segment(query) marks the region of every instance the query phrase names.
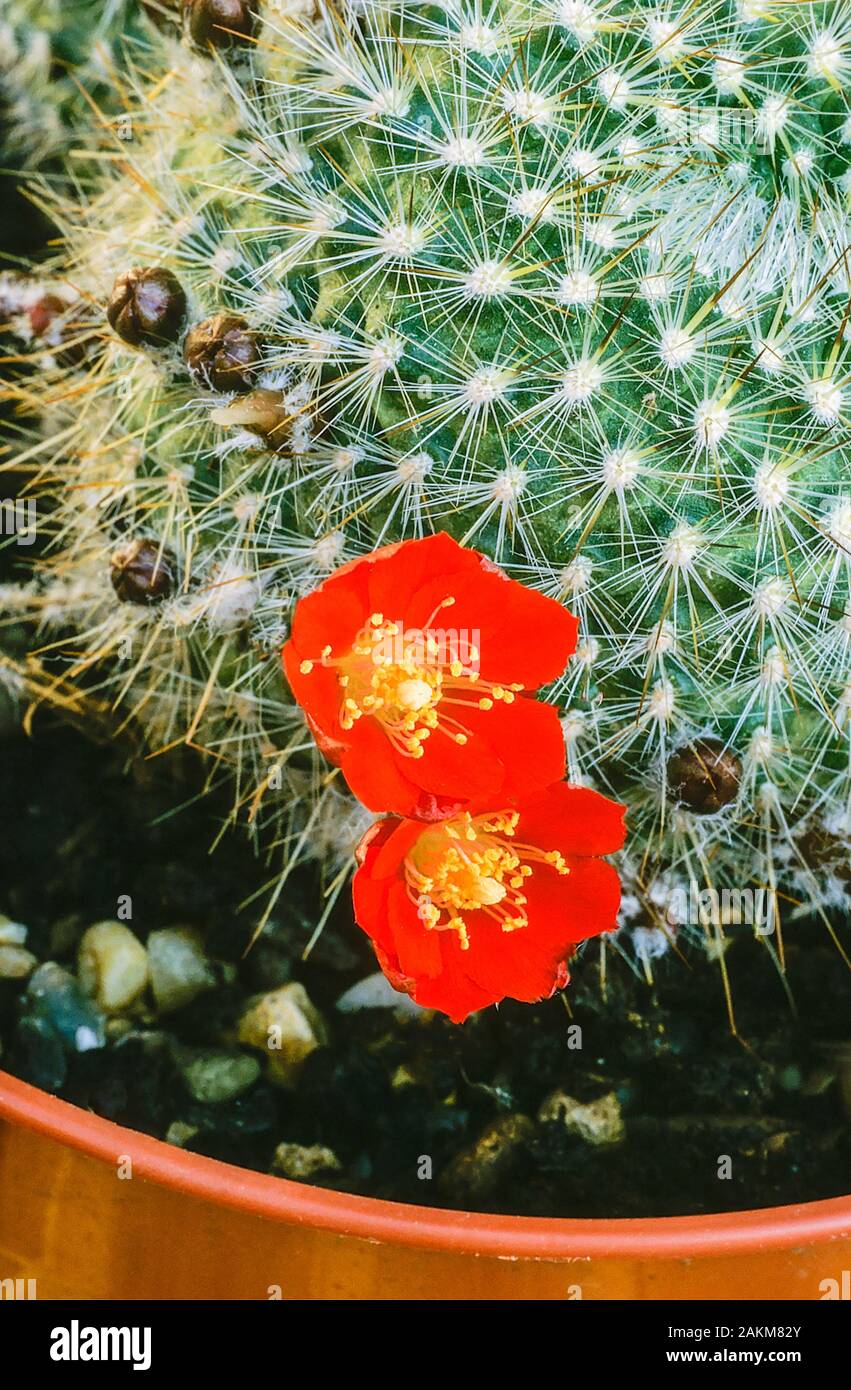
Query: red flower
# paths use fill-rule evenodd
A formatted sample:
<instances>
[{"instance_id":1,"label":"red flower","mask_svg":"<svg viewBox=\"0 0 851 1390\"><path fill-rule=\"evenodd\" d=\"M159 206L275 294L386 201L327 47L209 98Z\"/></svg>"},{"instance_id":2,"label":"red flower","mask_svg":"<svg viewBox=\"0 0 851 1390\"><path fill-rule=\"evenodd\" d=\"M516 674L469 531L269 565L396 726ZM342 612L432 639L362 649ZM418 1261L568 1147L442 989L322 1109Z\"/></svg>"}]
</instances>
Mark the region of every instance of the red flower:
<instances>
[{"instance_id":1,"label":"red flower","mask_svg":"<svg viewBox=\"0 0 851 1390\"><path fill-rule=\"evenodd\" d=\"M389 546L339 569L297 605L283 659L287 678L324 755L340 765L353 793L370 809L431 820L483 800L495 804L558 780L564 774L565 750L556 708L521 696L560 675L575 647L577 620L558 603L510 579L484 557L442 534Z\"/></svg>"},{"instance_id":2,"label":"red flower","mask_svg":"<svg viewBox=\"0 0 851 1390\"><path fill-rule=\"evenodd\" d=\"M380 966L394 987L411 995L419 1004L444 1011L455 1022L506 997L531 1002L548 996L568 982L567 962L579 941L614 928L621 888L614 868L596 856L619 850L625 838L624 808L591 790L572 787L562 781L501 811L471 810L434 824L390 818L376 822L361 842L353 890L356 920L372 940Z\"/></svg>"}]
</instances>

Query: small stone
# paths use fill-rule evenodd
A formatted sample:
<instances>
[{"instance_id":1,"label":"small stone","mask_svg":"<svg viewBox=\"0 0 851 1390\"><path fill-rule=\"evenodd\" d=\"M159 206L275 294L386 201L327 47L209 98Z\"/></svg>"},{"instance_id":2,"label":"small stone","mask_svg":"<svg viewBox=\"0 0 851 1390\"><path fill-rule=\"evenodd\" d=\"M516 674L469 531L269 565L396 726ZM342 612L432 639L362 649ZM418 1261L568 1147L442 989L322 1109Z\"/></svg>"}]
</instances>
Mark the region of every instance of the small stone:
<instances>
[{"instance_id":1,"label":"small stone","mask_svg":"<svg viewBox=\"0 0 851 1390\"><path fill-rule=\"evenodd\" d=\"M136 1033L135 1026L133 1019L122 1016L114 1016L107 1019L105 1029L108 1043L115 1043Z\"/></svg>"},{"instance_id":2,"label":"small stone","mask_svg":"<svg viewBox=\"0 0 851 1390\"><path fill-rule=\"evenodd\" d=\"M790 1146L791 1141L796 1137L796 1132L783 1130L768 1136L762 1143L760 1147L762 1157L771 1158L785 1155Z\"/></svg>"},{"instance_id":3,"label":"small stone","mask_svg":"<svg viewBox=\"0 0 851 1390\"><path fill-rule=\"evenodd\" d=\"M163 267L137 267L119 275L115 282L107 308L107 319L120 338L131 346L161 346L174 342L178 337L187 307L184 290L175 276Z\"/></svg>"},{"instance_id":4,"label":"small stone","mask_svg":"<svg viewBox=\"0 0 851 1390\"><path fill-rule=\"evenodd\" d=\"M135 539L113 553L110 562L112 585L120 601L142 606L149 606L160 602L172 594L175 587L176 568L173 555L156 541L149 539Z\"/></svg>"},{"instance_id":5,"label":"small stone","mask_svg":"<svg viewBox=\"0 0 851 1390\"><path fill-rule=\"evenodd\" d=\"M504 1116L489 1126L480 1136L472 1148L463 1151L455 1157L441 1176L440 1185L450 1196L460 1201L469 1201L486 1197L493 1192L502 1178L508 1173L520 1150L534 1136L534 1125L528 1116L518 1113Z\"/></svg>"},{"instance_id":6,"label":"small stone","mask_svg":"<svg viewBox=\"0 0 851 1390\"><path fill-rule=\"evenodd\" d=\"M67 1047L79 1053L103 1047L105 1043L105 1021L102 1014L85 995L73 975L55 962L44 962L33 974L28 985L27 998L31 1014L50 1029Z\"/></svg>"},{"instance_id":7,"label":"small stone","mask_svg":"<svg viewBox=\"0 0 851 1390\"><path fill-rule=\"evenodd\" d=\"M419 1084L417 1078L406 1065L400 1064L391 1076L391 1088L398 1091Z\"/></svg>"},{"instance_id":8,"label":"small stone","mask_svg":"<svg viewBox=\"0 0 851 1390\"><path fill-rule=\"evenodd\" d=\"M335 1008L343 1013L350 1013L373 1009L393 1009L397 1015L418 1018L431 1017L433 1011L425 1009L419 1005L407 994L394 989L382 972L376 972L353 985L336 1000Z\"/></svg>"},{"instance_id":9,"label":"small stone","mask_svg":"<svg viewBox=\"0 0 851 1390\"><path fill-rule=\"evenodd\" d=\"M0 979L23 979L30 975L38 964L37 957L23 947L11 945L0 945Z\"/></svg>"},{"instance_id":10,"label":"small stone","mask_svg":"<svg viewBox=\"0 0 851 1390\"><path fill-rule=\"evenodd\" d=\"M127 926L116 921L104 921L88 928L80 943L77 972L81 987L108 1014L120 1013L134 1002L145 989L149 978L148 956L144 946Z\"/></svg>"},{"instance_id":11,"label":"small stone","mask_svg":"<svg viewBox=\"0 0 851 1390\"><path fill-rule=\"evenodd\" d=\"M176 1047L174 1051L175 1060L183 1080L193 1098L203 1104L216 1104L230 1100L244 1092L258 1080L261 1074L261 1067L256 1059L239 1052L222 1052Z\"/></svg>"},{"instance_id":12,"label":"small stone","mask_svg":"<svg viewBox=\"0 0 851 1390\"><path fill-rule=\"evenodd\" d=\"M196 324L188 332L184 346L185 361L193 377L200 383L218 392L244 392L250 389L261 359L261 351L256 334L252 332L244 318L238 314L220 313Z\"/></svg>"},{"instance_id":13,"label":"small stone","mask_svg":"<svg viewBox=\"0 0 851 1390\"><path fill-rule=\"evenodd\" d=\"M191 928L167 928L151 932L147 942L151 985L158 1013L166 1013L182 1008L203 992L214 987L216 983L215 972L206 954L200 935Z\"/></svg>"},{"instance_id":14,"label":"small stone","mask_svg":"<svg viewBox=\"0 0 851 1390\"><path fill-rule=\"evenodd\" d=\"M310 1000L304 987L299 982L292 982L255 1000L239 1022L237 1035L239 1041L264 1052L268 1057L269 1079L282 1086L292 1086L306 1058L318 1048L327 1043L328 1035L324 1020Z\"/></svg>"},{"instance_id":15,"label":"small stone","mask_svg":"<svg viewBox=\"0 0 851 1390\"><path fill-rule=\"evenodd\" d=\"M721 740L713 738L700 738L678 749L670 756L667 766L668 784L675 799L697 814L714 814L735 799L738 793L742 772L742 762Z\"/></svg>"},{"instance_id":16,"label":"small stone","mask_svg":"<svg viewBox=\"0 0 851 1390\"><path fill-rule=\"evenodd\" d=\"M276 1148L271 1167L272 1172L294 1181L308 1181L318 1174L342 1171L342 1165L334 1152L330 1149L320 1145L304 1146L294 1143L281 1143Z\"/></svg>"},{"instance_id":17,"label":"small stone","mask_svg":"<svg viewBox=\"0 0 851 1390\"><path fill-rule=\"evenodd\" d=\"M199 1132L197 1127L181 1121L175 1121L170 1124L165 1135L165 1142L179 1148L185 1148Z\"/></svg>"},{"instance_id":18,"label":"small stone","mask_svg":"<svg viewBox=\"0 0 851 1390\"><path fill-rule=\"evenodd\" d=\"M821 1065L811 1069L804 1078L801 1090L802 1095L808 1098L816 1098L824 1095L832 1088L836 1081L836 1069L828 1065Z\"/></svg>"},{"instance_id":19,"label":"small stone","mask_svg":"<svg viewBox=\"0 0 851 1390\"><path fill-rule=\"evenodd\" d=\"M19 1022L12 1040L10 1052L10 1066L22 1079L39 1088L51 1092L58 1092L66 1080L67 1068L66 1052L61 1040L47 1022L37 1017L24 1016Z\"/></svg>"},{"instance_id":20,"label":"small stone","mask_svg":"<svg viewBox=\"0 0 851 1390\"><path fill-rule=\"evenodd\" d=\"M838 1085L840 1104L846 1119L851 1120L851 1041L847 1040L823 1044L820 1050L826 1052L829 1060L835 1069L835 1074Z\"/></svg>"},{"instance_id":21,"label":"small stone","mask_svg":"<svg viewBox=\"0 0 851 1390\"><path fill-rule=\"evenodd\" d=\"M0 914L0 945L24 946L28 933L27 927L4 916Z\"/></svg>"},{"instance_id":22,"label":"small stone","mask_svg":"<svg viewBox=\"0 0 851 1390\"><path fill-rule=\"evenodd\" d=\"M605 1146L621 1142L626 1134L620 1104L616 1092L610 1092L585 1105L561 1090L556 1090L546 1097L538 1112L538 1120L542 1123L557 1123L592 1146Z\"/></svg>"},{"instance_id":23,"label":"small stone","mask_svg":"<svg viewBox=\"0 0 851 1390\"><path fill-rule=\"evenodd\" d=\"M247 43L254 31L253 7L243 0L184 0L184 11L188 18L188 27L191 38L200 46L206 46L209 42L221 48Z\"/></svg>"},{"instance_id":24,"label":"small stone","mask_svg":"<svg viewBox=\"0 0 851 1390\"><path fill-rule=\"evenodd\" d=\"M777 1078L779 1086L784 1090L788 1092L800 1091L803 1083L803 1077L800 1067L790 1064L782 1069Z\"/></svg>"}]
</instances>

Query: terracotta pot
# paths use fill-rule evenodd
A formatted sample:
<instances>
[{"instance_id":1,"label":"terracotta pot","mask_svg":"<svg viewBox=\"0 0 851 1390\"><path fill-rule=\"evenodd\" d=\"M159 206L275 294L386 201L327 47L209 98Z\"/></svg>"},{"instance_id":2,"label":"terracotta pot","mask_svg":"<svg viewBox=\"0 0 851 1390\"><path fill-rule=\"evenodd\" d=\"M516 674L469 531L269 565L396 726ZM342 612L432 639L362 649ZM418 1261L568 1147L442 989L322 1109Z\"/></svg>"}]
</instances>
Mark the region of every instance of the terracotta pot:
<instances>
[{"instance_id":1,"label":"terracotta pot","mask_svg":"<svg viewBox=\"0 0 851 1390\"><path fill-rule=\"evenodd\" d=\"M223 1299L396 1300L607 1299L820 1300L851 1266L851 1198L717 1216L608 1221L517 1218L428 1209L350 1196L258 1174L200 1157L103 1120L0 1072L0 1279L34 1280L39 1299Z\"/></svg>"}]
</instances>

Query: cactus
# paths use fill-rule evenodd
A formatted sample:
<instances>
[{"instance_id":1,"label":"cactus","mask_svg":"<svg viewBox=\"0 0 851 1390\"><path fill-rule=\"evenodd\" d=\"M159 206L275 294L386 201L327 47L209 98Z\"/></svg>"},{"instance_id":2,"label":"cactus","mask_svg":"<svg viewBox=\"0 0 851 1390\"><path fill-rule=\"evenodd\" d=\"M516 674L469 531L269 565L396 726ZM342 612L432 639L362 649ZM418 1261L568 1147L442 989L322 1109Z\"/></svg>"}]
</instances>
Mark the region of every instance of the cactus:
<instances>
[{"instance_id":1,"label":"cactus","mask_svg":"<svg viewBox=\"0 0 851 1390\"><path fill-rule=\"evenodd\" d=\"M43 433L26 451L38 492L54 499L54 549L28 596L42 629L67 639L69 676L89 671L158 750L183 741L206 750L212 778L233 777L235 815L271 824L289 864L314 855L338 884L363 817L315 749L281 674L279 656L293 602L344 560L396 539L444 529L567 606L580 617L580 649L549 696L561 706L571 779L610 793L629 807L630 849L623 861L625 939L645 971L677 934L684 888L759 888L767 895L771 948L782 961L781 901L819 912L848 903L851 838L849 369L850 23L837 6L762 0L555 0L447 0L441 4L267 2L220 47L218 31L150 31L145 61L126 80L134 139L120 146L108 129L75 198L51 202L67 242L55 283L73 287L75 354L49 352L23 406L43 409ZM723 961L723 913L691 925Z\"/></svg>"}]
</instances>

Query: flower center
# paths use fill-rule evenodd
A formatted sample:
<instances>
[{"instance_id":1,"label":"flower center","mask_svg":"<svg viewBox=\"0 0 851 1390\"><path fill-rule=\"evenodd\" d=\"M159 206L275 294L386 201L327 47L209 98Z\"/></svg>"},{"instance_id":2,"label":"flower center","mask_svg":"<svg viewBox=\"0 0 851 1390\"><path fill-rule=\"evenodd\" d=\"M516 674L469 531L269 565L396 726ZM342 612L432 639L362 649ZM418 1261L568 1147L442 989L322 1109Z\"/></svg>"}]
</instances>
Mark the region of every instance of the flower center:
<instances>
[{"instance_id":1,"label":"flower center","mask_svg":"<svg viewBox=\"0 0 851 1390\"><path fill-rule=\"evenodd\" d=\"M431 627L440 609L451 607L455 601L450 595L437 606L423 629L405 630L400 623L387 621L382 613L372 613L347 653L333 658L331 646L325 648L318 661L303 660L299 668L307 676L316 666L336 669L341 695L339 722L347 732L365 715L378 719L399 754L416 758L424 756L423 742L436 730L464 746L471 732L451 711L456 707L489 711L498 700L510 705L524 686L517 684L506 686L481 680L477 667L479 652L465 634L451 634Z\"/></svg>"},{"instance_id":2,"label":"flower center","mask_svg":"<svg viewBox=\"0 0 851 1390\"><path fill-rule=\"evenodd\" d=\"M419 836L404 862L407 893L416 905L419 918L428 930L456 930L461 949L469 949L469 929L464 913L483 912L498 923L504 933L527 927L525 882L533 874L533 864L548 865L561 875L570 873L562 854L515 841L519 812L503 811L474 817L467 812L430 827Z\"/></svg>"}]
</instances>

